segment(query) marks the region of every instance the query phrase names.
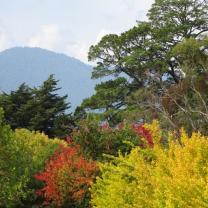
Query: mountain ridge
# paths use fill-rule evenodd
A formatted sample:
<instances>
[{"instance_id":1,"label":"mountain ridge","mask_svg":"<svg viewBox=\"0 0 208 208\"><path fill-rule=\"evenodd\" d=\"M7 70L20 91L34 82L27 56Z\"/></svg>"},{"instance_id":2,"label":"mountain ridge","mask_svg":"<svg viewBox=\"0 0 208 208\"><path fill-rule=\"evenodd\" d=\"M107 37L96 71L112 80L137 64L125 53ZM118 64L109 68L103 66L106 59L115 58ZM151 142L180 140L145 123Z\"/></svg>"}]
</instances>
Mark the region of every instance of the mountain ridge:
<instances>
[{"instance_id":1,"label":"mountain ridge","mask_svg":"<svg viewBox=\"0 0 208 208\"><path fill-rule=\"evenodd\" d=\"M36 47L35 48L29 47L13 47L0 52L0 90L8 93L13 90L15 91L20 84L25 83L31 87L37 87L41 85L43 81L47 79L50 74L54 74L55 79L59 80L58 87L62 87L59 91L60 95L68 94L69 99L68 100L71 104L72 108L70 109L73 110L81 103L83 99L88 97L92 95L94 91L95 81L91 79L92 66L86 64L75 58L66 55L61 53L57 53L49 50Z\"/></svg>"}]
</instances>

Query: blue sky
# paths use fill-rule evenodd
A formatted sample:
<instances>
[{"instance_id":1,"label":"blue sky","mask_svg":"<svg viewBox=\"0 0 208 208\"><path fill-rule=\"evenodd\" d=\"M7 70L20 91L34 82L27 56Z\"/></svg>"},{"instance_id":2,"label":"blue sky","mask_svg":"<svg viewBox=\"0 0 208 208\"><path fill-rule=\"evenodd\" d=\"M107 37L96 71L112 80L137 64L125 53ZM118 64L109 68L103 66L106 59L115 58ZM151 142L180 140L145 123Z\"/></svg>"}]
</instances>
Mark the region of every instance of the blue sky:
<instances>
[{"instance_id":1,"label":"blue sky","mask_svg":"<svg viewBox=\"0 0 208 208\"><path fill-rule=\"evenodd\" d=\"M39 47L63 53L78 58L83 61L87 62L87 53L89 46L99 41L103 35L110 33L116 33L118 34L128 29L136 24L136 20L144 20L146 19L145 15L150 7L154 0L9 0L0 0L0 51L15 46L24 46Z\"/></svg>"}]
</instances>

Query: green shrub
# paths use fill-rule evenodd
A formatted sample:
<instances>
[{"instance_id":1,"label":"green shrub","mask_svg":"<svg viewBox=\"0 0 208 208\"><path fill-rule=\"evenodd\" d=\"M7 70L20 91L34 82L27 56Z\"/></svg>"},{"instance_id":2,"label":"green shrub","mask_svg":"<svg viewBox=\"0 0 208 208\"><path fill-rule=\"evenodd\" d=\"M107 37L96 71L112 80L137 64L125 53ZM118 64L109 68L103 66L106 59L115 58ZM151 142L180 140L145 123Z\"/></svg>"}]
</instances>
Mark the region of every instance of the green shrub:
<instances>
[{"instance_id":1,"label":"green shrub","mask_svg":"<svg viewBox=\"0 0 208 208\"><path fill-rule=\"evenodd\" d=\"M34 174L42 170L46 161L55 150L59 144L64 142L57 139L51 140L45 135L41 133L35 132L31 132L25 129L19 129L13 132L9 126L3 124L3 113L0 109L0 185L0 207L13 207L21 204L22 200L29 200L28 198L34 201L34 192L38 185L39 186L33 177Z\"/></svg>"},{"instance_id":2,"label":"green shrub","mask_svg":"<svg viewBox=\"0 0 208 208\"><path fill-rule=\"evenodd\" d=\"M118 151L120 151L124 153L129 152L130 152L131 148L131 143L135 145L139 145L141 142L140 138L138 136L134 130L133 130L131 125L125 123L121 123L117 128L112 128L106 123L98 125L100 124L96 121L88 120L82 120L79 124L79 129L73 132L73 141L78 144L80 145L82 151L85 155L86 156L92 158L96 160L100 160L103 159L103 154L105 154L118 155Z\"/></svg>"}]
</instances>

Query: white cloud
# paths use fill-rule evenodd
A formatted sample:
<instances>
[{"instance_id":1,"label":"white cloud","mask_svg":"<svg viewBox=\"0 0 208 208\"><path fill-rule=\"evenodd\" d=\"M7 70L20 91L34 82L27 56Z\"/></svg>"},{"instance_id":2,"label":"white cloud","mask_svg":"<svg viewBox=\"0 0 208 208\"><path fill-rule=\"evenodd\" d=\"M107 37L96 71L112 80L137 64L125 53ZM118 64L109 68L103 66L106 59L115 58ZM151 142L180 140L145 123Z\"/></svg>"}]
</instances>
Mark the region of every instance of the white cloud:
<instances>
[{"instance_id":1,"label":"white cloud","mask_svg":"<svg viewBox=\"0 0 208 208\"><path fill-rule=\"evenodd\" d=\"M72 43L71 43L67 45L64 52L70 56L78 59L86 63L88 63L88 57L87 59L88 54L89 46L91 46L86 43L76 42Z\"/></svg>"},{"instance_id":2,"label":"white cloud","mask_svg":"<svg viewBox=\"0 0 208 208\"><path fill-rule=\"evenodd\" d=\"M82 61L87 62L87 54L89 46L85 43L74 41L72 35L69 31L65 31L61 30L55 25L46 25L41 27L40 31L39 31L30 38L29 39L27 46L44 48L50 50L62 53L64 53L70 56L81 60Z\"/></svg>"},{"instance_id":3,"label":"white cloud","mask_svg":"<svg viewBox=\"0 0 208 208\"><path fill-rule=\"evenodd\" d=\"M11 41L7 32L4 28L0 27L0 51L4 50L10 47L11 47L12 43L11 45Z\"/></svg>"},{"instance_id":4,"label":"white cloud","mask_svg":"<svg viewBox=\"0 0 208 208\"><path fill-rule=\"evenodd\" d=\"M140 0L129 0L131 1L127 0L122 0L122 3L130 10L135 9L133 10L140 8L145 9L145 10L149 9L150 5L154 3L154 0L144 0L146 1Z\"/></svg>"},{"instance_id":5,"label":"white cloud","mask_svg":"<svg viewBox=\"0 0 208 208\"><path fill-rule=\"evenodd\" d=\"M103 29L98 33L95 43L98 43L102 38L103 37L108 34L114 34L114 32L106 29Z\"/></svg>"},{"instance_id":6,"label":"white cloud","mask_svg":"<svg viewBox=\"0 0 208 208\"><path fill-rule=\"evenodd\" d=\"M123 7L125 8L126 14L128 16L132 16L132 14L135 14L134 18L137 18L134 20L139 20L144 21L142 20L147 20L146 14L150 7L154 2L154 0L144 0L146 1L140 0L122 0Z\"/></svg>"},{"instance_id":7,"label":"white cloud","mask_svg":"<svg viewBox=\"0 0 208 208\"><path fill-rule=\"evenodd\" d=\"M53 25L44 25L46 26L42 26L40 31L32 36L29 40L28 42L28 46L35 47L39 47L51 50L56 50L59 45L61 41L61 34L57 26Z\"/></svg>"},{"instance_id":8,"label":"white cloud","mask_svg":"<svg viewBox=\"0 0 208 208\"><path fill-rule=\"evenodd\" d=\"M110 0L106 0L104 1L100 1L103 2L102 8L103 7L105 17L109 17L110 21L109 26L115 25L113 26L116 27L116 23L120 26L125 26L131 25L137 21L135 20L147 20L146 15L151 5L154 1L155 0L113 0L115 1Z\"/></svg>"},{"instance_id":9,"label":"white cloud","mask_svg":"<svg viewBox=\"0 0 208 208\"><path fill-rule=\"evenodd\" d=\"M76 21L72 22L69 24L58 24L58 26L53 24L47 24L41 27L40 27L39 31L35 32L32 36L28 38L25 45L33 47L39 47L48 49L54 51L64 53L70 56L80 59L81 61L88 62L87 57L88 51L90 46L97 44L101 40L103 36L113 33L118 34L130 28L136 24L136 20L140 19L144 19L145 14L150 5L155 0L116 0L114 1L110 0L101 1L101 6L99 5L99 11L102 15L98 18L94 18L97 15L96 10L92 10L93 17L92 25L95 25L92 27L85 27L78 24L74 25ZM78 16L72 16L79 22ZM81 23L86 25L85 19ZM82 19L81 13L79 18ZM89 4L86 4L87 9ZM87 22L89 20L86 18ZM85 31L82 30L83 27Z\"/></svg>"},{"instance_id":10,"label":"white cloud","mask_svg":"<svg viewBox=\"0 0 208 208\"><path fill-rule=\"evenodd\" d=\"M64 52L69 55L73 57L77 58L85 62L86 63L88 63L88 52L91 45L95 45L96 44L101 40L103 36L113 33L112 31L106 29L102 29L97 35L96 41L92 43L86 42L81 42L81 41L68 44L67 44L66 48Z\"/></svg>"}]
</instances>

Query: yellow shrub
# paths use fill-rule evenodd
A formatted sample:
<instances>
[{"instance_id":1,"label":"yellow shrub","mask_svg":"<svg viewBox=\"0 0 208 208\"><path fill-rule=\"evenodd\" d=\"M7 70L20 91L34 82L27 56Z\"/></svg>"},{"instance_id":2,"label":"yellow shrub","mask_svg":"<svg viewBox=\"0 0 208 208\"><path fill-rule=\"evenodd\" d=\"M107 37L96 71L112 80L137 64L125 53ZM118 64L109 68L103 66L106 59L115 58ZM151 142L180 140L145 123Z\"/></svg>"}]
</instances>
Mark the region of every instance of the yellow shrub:
<instances>
[{"instance_id":1,"label":"yellow shrub","mask_svg":"<svg viewBox=\"0 0 208 208\"><path fill-rule=\"evenodd\" d=\"M180 140L174 142L170 137L169 148L166 150L162 149L158 149L156 153L158 157L155 168L153 168L154 172L154 181L155 193L154 197L155 201L155 207L208 207L208 142L208 138L206 138L199 133L193 133L190 139L182 129Z\"/></svg>"},{"instance_id":2,"label":"yellow shrub","mask_svg":"<svg viewBox=\"0 0 208 208\"><path fill-rule=\"evenodd\" d=\"M36 132L34 131L30 131L26 129L16 129L15 131L15 135L14 144L17 148L27 151L31 158L30 159L30 164L33 165L33 170L37 169L37 171L40 171L43 167L45 162L48 158L49 156L53 154L55 150L60 144L65 145L67 145L65 141L56 138L54 139L49 139L48 136L43 133Z\"/></svg>"},{"instance_id":3,"label":"yellow shrub","mask_svg":"<svg viewBox=\"0 0 208 208\"><path fill-rule=\"evenodd\" d=\"M162 134L161 130L158 123L155 120L151 125L147 124L145 126L151 133L155 144L153 148L142 149L138 147L132 150L130 154L125 156L119 155L119 157L112 157L110 162L106 163L100 164L101 174L97 179L91 190L92 194L92 198L91 202L93 207L102 208L123 208L156 207L161 208L165 207L170 208L180 207L183 208L194 207L198 208L203 207L208 207L208 139L199 133L193 133L191 137L189 138L185 131L181 130L180 138L175 138L170 132L168 147L165 148L159 144Z\"/></svg>"},{"instance_id":4,"label":"yellow shrub","mask_svg":"<svg viewBox=\"0 0 208 208\"><path fill-rule=\"evenodd\" d=\"M148 200L148 193L152 191L152 186L149 180L150 177L149 164L144 162L142 156L138 155L138 148L135 148L129 155L125 156L119 155L119 157L114 157L111 163L100 164L100 166L102 173L101 177L98 177L96 181L92 188L92 206L100 208L126 208L135 207L134 205L147 207L151 207L152 202ZM140 183L137 182L140 181Z\"/></svg>"}]
</instances>

